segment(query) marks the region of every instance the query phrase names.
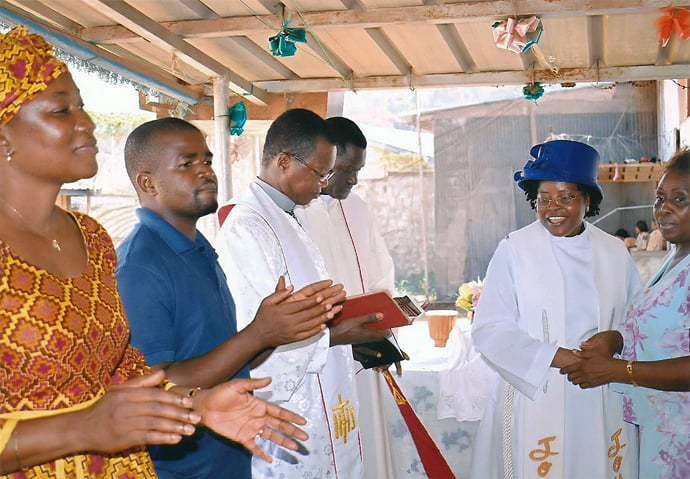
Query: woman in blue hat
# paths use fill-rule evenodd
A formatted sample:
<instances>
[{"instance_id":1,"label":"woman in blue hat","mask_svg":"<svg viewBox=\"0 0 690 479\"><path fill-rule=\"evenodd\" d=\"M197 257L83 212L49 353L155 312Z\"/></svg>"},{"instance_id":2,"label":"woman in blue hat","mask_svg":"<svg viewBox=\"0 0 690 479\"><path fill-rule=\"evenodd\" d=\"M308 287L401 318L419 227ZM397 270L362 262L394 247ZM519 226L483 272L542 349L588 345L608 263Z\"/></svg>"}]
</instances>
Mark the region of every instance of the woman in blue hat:
<instances>
[{"instance_id":1,"label":"woman in blue hat","mask_svg":"<svg viewBox=\"0 0 690 479\"><path fill-rule=\"evenodd\" d=\"M598 332L616 327L623 313L626 302L640 286L639 274L623 243L584 220L598 213L603 194L597 182L599 155L595 149L581 142L558 140L534 146L530 151L532 158L514 178L538 216L535 222L510 234L500 242L489 265L480 302L473 321L472 336L476 348L500 375L477 436L471 476L477 478L572 478L637 477L637 446L634 431L623 419L621 397L604 387L583 390L565 380L558 370L579 360L575 349Z\"/></svg>"}]
</instances>

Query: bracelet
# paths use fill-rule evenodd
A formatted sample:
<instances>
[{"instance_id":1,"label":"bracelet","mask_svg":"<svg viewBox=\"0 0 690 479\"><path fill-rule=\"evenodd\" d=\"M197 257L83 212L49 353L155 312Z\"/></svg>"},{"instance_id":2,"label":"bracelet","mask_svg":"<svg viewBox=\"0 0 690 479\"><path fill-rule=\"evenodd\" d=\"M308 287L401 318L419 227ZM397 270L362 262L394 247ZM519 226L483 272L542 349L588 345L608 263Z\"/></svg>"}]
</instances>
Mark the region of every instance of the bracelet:
<instances>
[{"instance_id":1,"label":"bracelet","mask_svg":"<svg viewBox=\"0 0 690 479\"><path fill-rule=\"evenodd\" d=\"M633 361L629 360L626 365L626 369L627 375L632 385L636 387L639 386L634 377L633 372Z\"/></svg>"},{"instance_id":2,"label":"bracelet","mask_svg":"<svg viewBox=\"0 0 690 479\"><path fill-rule=\"evenodd\" d=\"M168 391L171 389L176 386L176 384L168 379L166 377L162 382L159 387L163 389L164 391Z\"/></svg>"},{"instance_id":3,"label":"bracelet","mask_svg":"<svg viewBox=\"0 0 690 479\"><path fill-rule=\"evenodd\" d=\"M23 470L23 467L19 458L18 449L18 429L15 429L13 443L14 441L14 453L16 464L18 468L18 470Z\"/></svg>"},{"instance_id":4,"label":"bracelet","mask_svg":"<svg viewBox=\"0 0 690 479\"><path fill-rule=\"evenodd\" d=\"M201 389L201 387L197 387L190 389L190 390L187 395L190 398L195 396Z\"/></svg>"}]
</instances>

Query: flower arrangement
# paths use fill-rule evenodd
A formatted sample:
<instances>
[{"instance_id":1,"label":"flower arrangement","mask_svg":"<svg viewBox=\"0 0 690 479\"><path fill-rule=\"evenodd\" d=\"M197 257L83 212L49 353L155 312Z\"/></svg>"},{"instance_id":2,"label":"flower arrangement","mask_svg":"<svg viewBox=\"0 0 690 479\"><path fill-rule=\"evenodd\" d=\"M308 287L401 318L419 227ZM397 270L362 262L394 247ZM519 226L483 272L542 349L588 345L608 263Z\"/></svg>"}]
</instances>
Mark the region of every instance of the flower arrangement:
<instances>
[{"instance_id":1,"label":"flower arrangement","mask_svg":"<svg viewBox=\"0 0 690 479\"><path fill-rule=\"evenodd\" d=\"M458 288L458 297L455 303L457 307L467 311L467 317L471 319L481 295L483 283L479 278L477 280L464 283Z\"/></svg>"}]
</instances>

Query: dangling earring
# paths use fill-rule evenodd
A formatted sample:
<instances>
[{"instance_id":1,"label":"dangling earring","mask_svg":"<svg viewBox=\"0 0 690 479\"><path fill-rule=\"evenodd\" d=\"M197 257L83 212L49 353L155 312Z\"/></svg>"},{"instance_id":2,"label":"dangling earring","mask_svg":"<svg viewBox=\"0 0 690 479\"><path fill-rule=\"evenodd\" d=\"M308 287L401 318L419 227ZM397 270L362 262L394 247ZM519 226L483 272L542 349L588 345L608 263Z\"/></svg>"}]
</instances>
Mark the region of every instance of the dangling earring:
<instances>
[{"instance_id":1,"label":"dangling earring","mask_svg":"<svg viewBox=\"0 0 690 479\"><path fill-rule=\"evenodd\" d=\"M11 153L7 153L6 157L6 161L9 163L11 163L12 159L12 155Z\"/></svg>"}]
</instances>

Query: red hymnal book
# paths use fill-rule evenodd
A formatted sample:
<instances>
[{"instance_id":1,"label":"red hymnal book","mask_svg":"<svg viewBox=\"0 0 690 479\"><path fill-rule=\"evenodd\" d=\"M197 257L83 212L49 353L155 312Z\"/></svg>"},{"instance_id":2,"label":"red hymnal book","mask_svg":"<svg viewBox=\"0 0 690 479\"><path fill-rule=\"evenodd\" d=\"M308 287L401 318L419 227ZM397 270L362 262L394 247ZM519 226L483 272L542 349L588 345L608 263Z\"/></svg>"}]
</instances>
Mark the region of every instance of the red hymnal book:
<instances>
[{"instance_id":1,"label":"red hymnal book","mask_svg":"<svg viewBox=\"0 0 690 479\"><path fill-rule=\"evenodd\" d=\"M348 296L343 304L343 308L333 321L336 325L341 319L372 314L379 312L383 314L383 318L378 322L369 324L368 327L382 330L409 325L417 318L423 314L422 309L410 296L392 297L387 291L383 290L358 295Z\"/></svg>"}]
</instances>

